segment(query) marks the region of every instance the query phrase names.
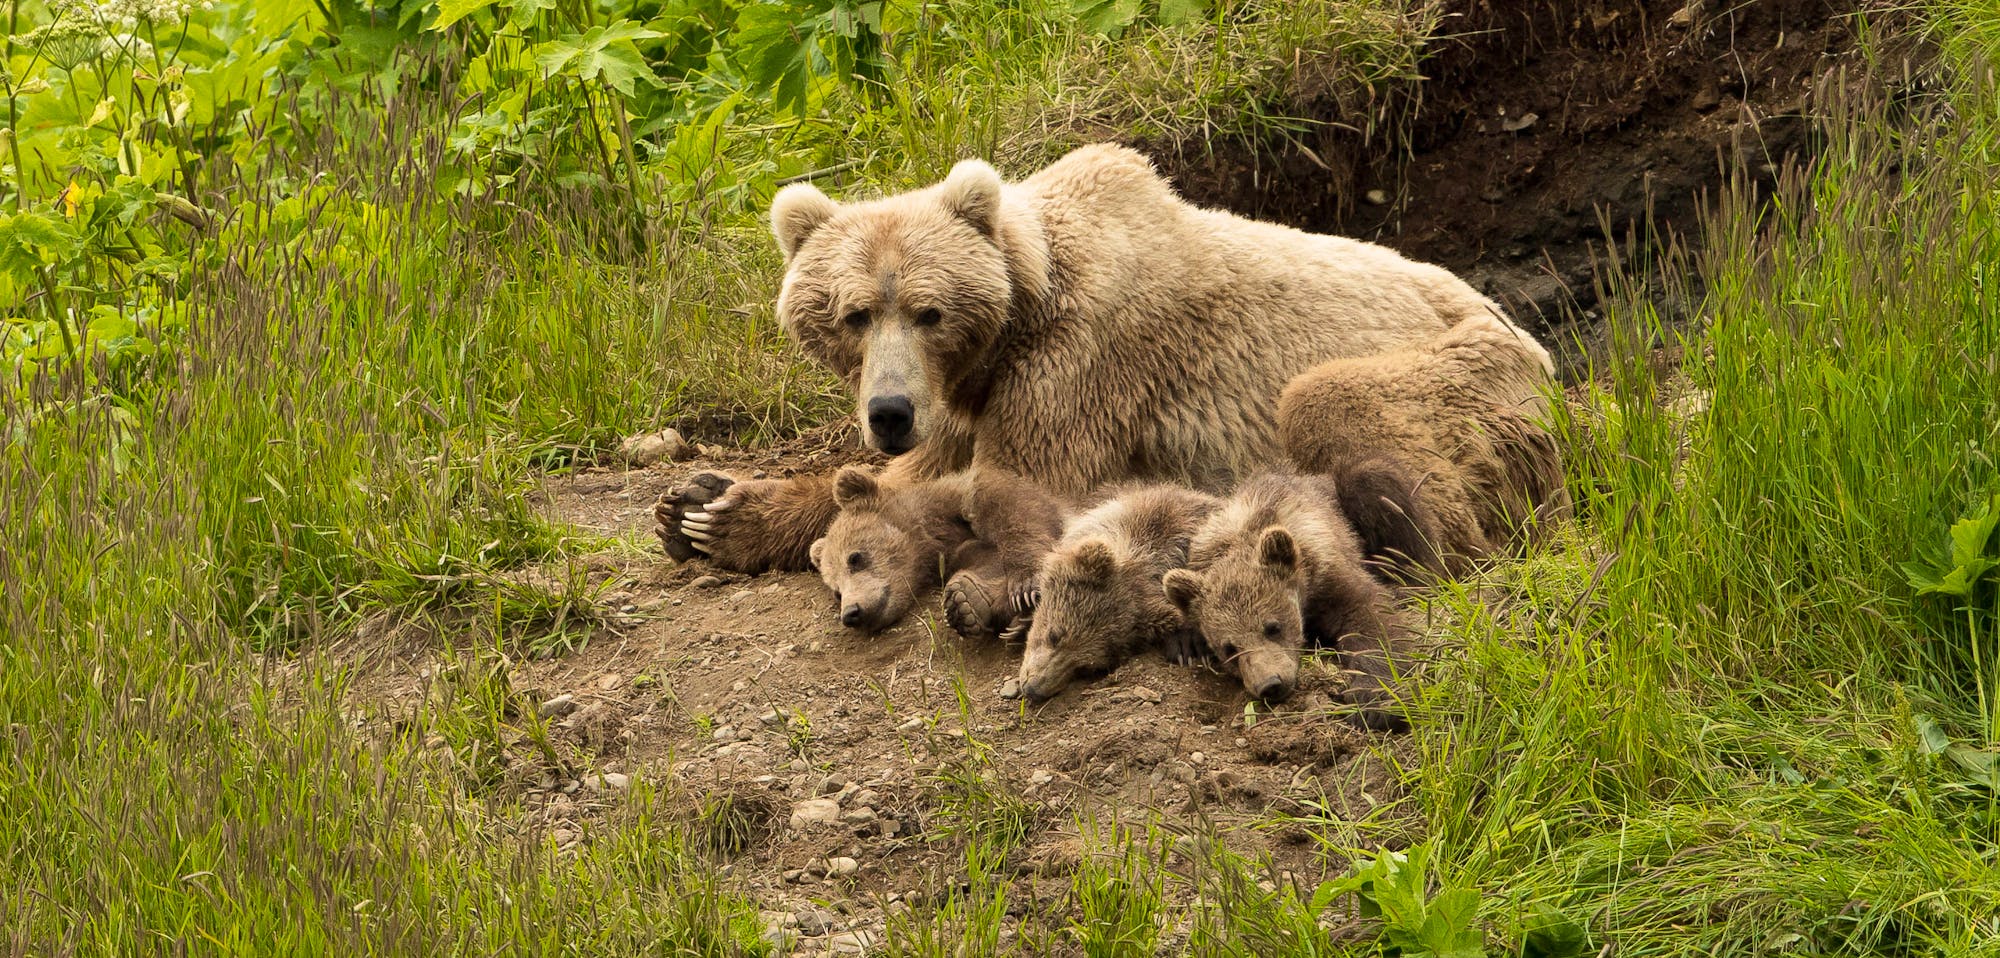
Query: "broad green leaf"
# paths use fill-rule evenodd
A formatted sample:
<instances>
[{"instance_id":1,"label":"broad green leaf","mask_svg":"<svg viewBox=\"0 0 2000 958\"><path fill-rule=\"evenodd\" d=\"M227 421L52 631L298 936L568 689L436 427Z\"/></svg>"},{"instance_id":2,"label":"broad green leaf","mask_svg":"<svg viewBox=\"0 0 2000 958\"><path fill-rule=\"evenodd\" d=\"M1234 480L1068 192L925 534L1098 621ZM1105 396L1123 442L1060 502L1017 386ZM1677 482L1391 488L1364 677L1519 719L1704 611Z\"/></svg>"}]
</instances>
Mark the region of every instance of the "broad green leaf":
<instances>
[{"instance_id":1,"label":"broad green leaf","mask_svg":"<svg viewBox=\"0 0 2000 958\"><path fill-rule=\"evenodd\" d=\"M633 21L623 20L595 28L580 35L569 35L537 46L536 60L544 76L566 75L581 80L600 80L626 97L634 96L636 83L642 79L652 86L658 82L632 40L662 37L659 32L648 29Z\"/></svg>"},{"instance_id":2,"label":"broad green leaf","mask_svg":"<svg viewBox=\"0 0 2000 958\"><path fill-rule=\"evenodd\" d=\"M1204 18L1208 12L1209 6L1206 0L1160 0L1157 18L1162 25L1174 26Z\"/></svg>"},{"instance_id":3,"label":"broad green leaf","mask_svg":"<svg viewBox=\"0 0 2000 958\"><path fill-rule=\"evenodd\" d=\"M16 274L26 274L30 280L34 272L44 267L56 265L73 257L83 249L84 240L66 223L39 212L28 211L15 214L0 214L0 268Z\"/></svg>"},{"instance_id":4,"label":"broad green leaf","mask_svg":"<svg viewBox=\"0 0 2000 958\"><path fill-rule=\"evenodd\" d=\"M498 0L438 0L436 18L429 28L434 31L442 31L469 15L492 6Z\"/></svg>"},{"instance_id":5,"label":"broad green leaf","mask_svg":"<svg viewBox=\"0 0 2000 958\"><path fill-rule=\"evenodd\" d=\"M1116 36L1138 19L1140 8L1140 0L1080 0L1073 9L1089 31L1108 36Z\"/></svg>"}]
</instances>

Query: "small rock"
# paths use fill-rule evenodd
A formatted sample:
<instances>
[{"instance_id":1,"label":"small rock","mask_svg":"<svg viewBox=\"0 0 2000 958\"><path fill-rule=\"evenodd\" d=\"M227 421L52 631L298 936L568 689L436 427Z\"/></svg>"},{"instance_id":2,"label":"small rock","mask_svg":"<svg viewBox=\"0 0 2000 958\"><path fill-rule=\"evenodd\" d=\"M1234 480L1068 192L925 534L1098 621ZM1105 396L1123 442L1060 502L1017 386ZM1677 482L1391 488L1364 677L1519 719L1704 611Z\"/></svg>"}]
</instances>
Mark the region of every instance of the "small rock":
<instances>
[{"instance_id":1,"label":"small rock","mask_svg":"<svg viewBox=\"0 0 2000 958\"><path fill-rule=\"evenodd\" d=\"M578 706L572 694L563 694L554 697L544 702L539 706L538 711L543 718L557 718L565 716L575 711Z\"/></svg>"},{"instance_id":2,"label":"small rock","mask_svg":"<svg viewBox=\"0 0 2000 958\"><path fill-rule=\"evenodd\" d=\"M690 583L691 587L699 589L709 589L717 587L723 584L723 580L718 576L710 574L701 576L695 579Z\"/></svg>"},{"instance_id":3,"label":"small rock","mask_svg":"<svg viewBox=\"0 0 2000 958\"><path fill-rule=\"evenodd\" d=\"M1236 746L1240 748L1247 747L1248 743L1247 738L1238 736L1234 741Z\"/></svg>"},{"instance_id":4,"label":"small rock","mask_svg":"<svg viewBox=\"0 0 2000 958\"><path fill-rule=\"evenodd\" d=\"M863 824L870 823L876 820L878 816L874 809L865 806L861 806L841 814L841 821L850 824Z\"/></svg>"},{"instance_id":5,"label":"small rock","mask_svg":"<svg viewBox=\"0 0 2000 958\"><path fill-rule=\"evenodd\" d=\"M582 780L585 786L596 791L625 789L629 787L630 779L628 775L621 773L606 773L589 776Z\"/></svg>"},{"instance_id":6,"label":"small rock","mask_svg":"<svg viewBox=\"0 0 2000 958\"><path fill-rule=\"evenodd\" d=\"M834 857L827 861L827 875L834 878L851 876L859 871L860 865L858 861L851 857Z\"/></svg>"},{"instance_id":7,"label":"small rock","mask_svg":"<svg viewBox=\"0 0 2000 958\"><path fill-rule=\"evenodd\" d=\"M782 879L788 883L797 883L805 877L803 869L787 869L782 874Z\"/></svg>"},{"instance_id":8,"label":"small rock","mask_svg":"<svg viewBox=\"0 0 2000 958\"><path fill-rule=\"evenodd\" d=\"M1373 205L1386 205L1389 201L1389 195L1385 190L1379 189L1372 189L1367 191L1364 195L1367 202Z\"/></svg>"},{"instance_id":9,"label":"small rock","mask_svg":"<svg viewBox=\"0 0 2000 958\"><path fill-rule=\"evenodd\" d=\"M711 736L714 741L718 743L728 743L736 740L737 736L736 729L732 726L725 725L715 729Z\"/></svg>"},{"instance_id":10,"label":"small rock","mask_svg":"<svg viewBox=\"0 0 2000 958\"><path fill-rule=\"evenodd\" d=\"M862 787L857 783L849 782L842 787L836 796L836 800L844 806L850 803L854 796L858 794Z\"/></svg>"},{"instance_id":11,"label":"small rock","mask_svg":"<svg viewBox=\"0 0 2000 958\"><path fill-rule=\"evenodd\" d=\"M1047 784L1052 781L1054 777L1053 773L1046 769L1038 769L1029 777L1029 784L1034 787L1039 787Z\"/></svg>"},{"instance_id":12,"label":"small rock","mask_svg":"<svg viewBox=\"0 0 2000 958\"><path fill-rule=\"evenodd\" d=\"M832 774L823 778L815 789L815 795L829 795L841 792L848 784L847 778L838 774Z\"/></svg>"},{"instance_id":13,"label":"small rock","mask_svg":"<svg viewBox=\"0 0 2000 958\"><path fill-rule=\"evenodd\" d=\"M1533 126L1540 119L1537 113L1529 112L1514 118L1503 118L1500 123L1501 128L1507 132L1519 132Z\"/></svg>"},{"instance_id":14,"label":"small rock","mask_svg":"<svg viewBox=\"0 0 2000 958\"><path fill-rule=\"evenodd\" d=\"M910 733L920 730L924 725L924 720L920 717L913 717L898 725L896 729L899 733Z\"/></svg>"},{"instance_id":15,"label":"small rock","mask_svg":"<svg viewBox=\"0 0 2000 958\"><path fill-rule=\"evenodd\" d=\"M1202 764L1205 760L1206 757L1204 753L1199 751L1196 751L1190 754L1190 760L1195 764Z\"/></svg>"},{"instance_id":16,"label":"small rock","mask_svg":"<svg viewBox=\"0 0 2000 958\"><path fill-rule=\"evenodd\" d=\"M833 955L857 955L865 952L875 943L873 938L867 931L855 930L832 935L826 941L827 952Z\"/></svg>"},{"instance_id":17,"label":"small rock","mask_svg":"<svg viewBox=\"0 0 2000 958\"><path fill-rule=\"evenodd\" d=\"M863 789L853 796L852 803L858 806L874 807L880 804L880 795L873 789Z\"/></svg>"},{"instance_id":18,"label":"small rock","mask_svg":"<svg viewBox=\"0 0 2000 958\"><path fill-rule=\"evenodd\" d=\"M625 682L625 677L616 673L607 673L598 679L597 686L602 691L609 692L614 691L623 686Z\"/></svg>"},{"instance_id":19,"label":"small rock","mask_svg":"<svg viewBox=\"0 0 2000 958\"><path fill-rule=\"evenodd\" d=\"M1136 686L1131 689L1131 696L1140 701L1150 704L1159 704L1163 698L1161 693L1149 687L1141 686Z\"/></svg>"},{"instance_id":20,"label":"small rock","mask_svg":"<svg viewBox=\"0 0 2000 958\"><path fill-rule=\"evenodd\" d=\"M837 823L840 815L840 805L835 799L817 798L799 802L793 807L789 820L790 827L795 830L803 830L812 826Z\"/></svg>"},{"instance_id":21,"label":"small rock","mask_svg":"<svg viewBox=\"0 0 2000 958\"><path fill-rule=\"evenodd\" d=\"M795 919L796 924L801 933L810 936L820 936L831 930L832 916L828 913L812 907L806 907L797 912Z\"/></svg>"},{"instance_id":22,"label":"small rock","mask_svg":"<svg viewBox=\"0 0 2000 958\"><path fill-rule=\"evenodd\" d=\"M758 717L760 724L770 728L782 728L788 723L784 714L776 710L771 710L765 712Z\"/></svg>"},{"instance_id":23,"label":"small rock","mask_svg":"<svg viewBox=\"0 0 2000 958\"><path fill-rule=\"evenodd\" d=\"M1020 697L1020 685L1018 679L1009 679L1001 685L998 693L1001 698L1006 699L1015 699Z\"/></svg>"},{"instance_id":24,"label":"small rock","mask_svg":"<svg viewBox=\"0 0 2000 958\"><path fill-rule=\"evenodd\" d=\"M692 457L694 450L676 430L669 428L656 433L643 434L629 437L622 442L619 451L619 458L628 465L641 468L651 465L664 459L681 460Z\"/></svg>"},{"instance_id":25,"label":"small rock","mask_svg":"<svg viewBox=\"0 0 2000 958\"><path fill-rule=\"evenodd\" d=\"M884 819L878 821L878 832L882 838L895 838L901 831L901 824L897 819Z\"/></svg>"},{"instance_id":26,"label":"small rock","mask_svg":"<svg viewBox=\"0 0 2000 958\"><path fill-rule=\"evenodd\" d=\"M733 593L730 599L732 604L751 600L755 598L755 594L752 590L744 589Z\"/></svg>"}]
</instances>

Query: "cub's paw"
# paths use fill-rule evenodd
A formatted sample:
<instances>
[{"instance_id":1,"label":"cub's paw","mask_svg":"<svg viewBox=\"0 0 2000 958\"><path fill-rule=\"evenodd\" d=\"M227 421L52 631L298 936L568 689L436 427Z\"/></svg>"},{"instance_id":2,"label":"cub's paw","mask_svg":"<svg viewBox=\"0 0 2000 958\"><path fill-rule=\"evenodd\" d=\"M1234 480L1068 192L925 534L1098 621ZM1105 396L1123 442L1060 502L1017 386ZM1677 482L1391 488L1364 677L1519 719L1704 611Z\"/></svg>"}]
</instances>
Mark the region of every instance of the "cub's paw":
<instances>
[{"instance_id":1,"label":"cub's paw","mask_svg":"<svg viewBox=\"0 0 2000 958\"><path fill-rule=\"evenodd\" d=\"M1011 602L1006 599L1004 589L971 571L960 571L952 576L943 589L943 599L947 623L962 638L969 641L986 641L1000 633L1014 618Z\"/></svg>"},{"instance_id":2,"label":"cub's paw","mask_svg":"<svg viewBox=\"0 0 2000 958\"><path fill-rule=\"evenodd\" d=\"M1197 632L1190 630L1180 630L1173 633L1166 639L1163 651L1166 657L1176 664L1188 667L1214 666L1218 664L1205 639Z\"/></svg>"},{"instance_id":3,"label":"cub's paw","mask_svg":"<svg viewBox=\"0 0 2000 958\"><path fill-rule=\"evenodd\" d=\"M704 472L691 477L688 481L664 493L657 499L654 509L656 523L655 534L661 539L665 553L680 564L710 553L705 540L698 541L688 535L682 524L688 513L701 511L736 484L734 478L722 473Z\"/></svg>"}]
</instances>

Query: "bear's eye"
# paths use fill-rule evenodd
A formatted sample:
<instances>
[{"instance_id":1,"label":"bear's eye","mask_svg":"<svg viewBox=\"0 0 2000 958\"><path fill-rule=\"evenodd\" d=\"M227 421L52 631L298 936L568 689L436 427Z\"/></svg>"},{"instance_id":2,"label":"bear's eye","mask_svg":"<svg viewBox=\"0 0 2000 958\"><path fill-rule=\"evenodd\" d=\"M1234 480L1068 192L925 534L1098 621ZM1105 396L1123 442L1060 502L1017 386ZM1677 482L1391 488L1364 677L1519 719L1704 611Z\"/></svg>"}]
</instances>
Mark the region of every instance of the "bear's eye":
<instances>
[{"instance_id":1,"label":"bear's eye","mask_svg":"<svg viewBox=\"0 0 2000 958\"><path fill-rule=\"evenodd\" d=\"M1223 659L1228 660L1233 659L1237 654L1237 647L1232 643L1224 643L1221 647L1220 651Z\"/></svg>"},{"instance_id":2,"label":"bear's eye","mask_svg":"<svg viewBox=\"0 0 2000 958\"><path fill-rule=\"evenodd\" d=\"M1263 627L1263 634L1268 639L1276 639L1282 634L1282 628L1279 622L1273 621L1267 621Z\"/></svg>"},{"instance_id":3,"label":"bear's eye","mask_svg":"<svg viewBox=\"0 0 2000 958\"><path fill-rule=\"evenodd\" d=\"M847 558L847 566L850 572L859 572L865 570L868 566L868 557L860 551L856 551L849 554Z\"/></svg>"},{"instance_id":4,"label":"bear's eye","mask_svg":"<svg viewBox=\"0 0 2000 958\"><path fill-rule=\"evenodd\" d=\"M1047 640L1050 648L1055 648L1060 646L1063 640L1063 636L1061 632L1054 630L1050 630L1047 634Z\"/></svg>"},{"instance_id":5,"label":"bear's eye","mask_svg":"<svg viewBox=\"0 0 2000 958\"><path fill-rule=\"evenodd\" d=\"M935 308L927 308L917 313L915 320L917 325L923 327L934 326L942 320L941 312Z\"/></svg>"},{"instance_id":6,"label":"bear's eye","mask_svg":"<svg viewBox=\"0 0 2000 958\"><path fill-rule=\"evenodd\" d=\"M866 309L856 309L845 314L842 321L845 325L852 329L858 330L866 328L869 324L871 317L870 311Z\"/></svg>"}]
</instances>

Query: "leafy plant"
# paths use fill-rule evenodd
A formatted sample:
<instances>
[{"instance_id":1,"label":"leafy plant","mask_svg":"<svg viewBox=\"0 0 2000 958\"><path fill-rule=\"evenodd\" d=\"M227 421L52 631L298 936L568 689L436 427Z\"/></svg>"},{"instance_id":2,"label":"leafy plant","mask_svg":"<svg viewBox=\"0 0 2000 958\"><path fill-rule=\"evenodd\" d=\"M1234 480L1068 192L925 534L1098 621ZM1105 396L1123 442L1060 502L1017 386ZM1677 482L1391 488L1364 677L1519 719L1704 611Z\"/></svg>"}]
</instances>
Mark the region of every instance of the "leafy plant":
<instances>
[{"instance_id":1,"label":"leafy plant","mask_svg":"<svg viewBox=\"0 0 2000 958\"><path fill-rule=\"evenodd\" d=\"M1164 26L1176 26L1203 18L1210 10L1209 0L1075 0L1073 9L1084 25L1094 33L1115 38L1133 26L1148 23Z\"/></svg>"},{"instance_id":2,"label":"leafy plant","mask_svg":"<svg viewBox=\"0 0 2000 958\"><path fill-rule=\"evenodd\" d=\"M1321 893L1352 893L1357 897L1361 917L1379 919L1383 924L1381 939L1385 952L1412 958L1481 958L1484 954L1484 937L1476 922L1480 895L1475 889L1446 886L1431 895L1429 859L1431 847L1424 843L1404 852L1384 851L1373 858L1357 861L1350 877L1323 886Z\"/></svg>"}]
</instances>

